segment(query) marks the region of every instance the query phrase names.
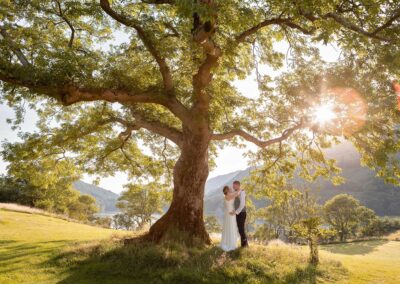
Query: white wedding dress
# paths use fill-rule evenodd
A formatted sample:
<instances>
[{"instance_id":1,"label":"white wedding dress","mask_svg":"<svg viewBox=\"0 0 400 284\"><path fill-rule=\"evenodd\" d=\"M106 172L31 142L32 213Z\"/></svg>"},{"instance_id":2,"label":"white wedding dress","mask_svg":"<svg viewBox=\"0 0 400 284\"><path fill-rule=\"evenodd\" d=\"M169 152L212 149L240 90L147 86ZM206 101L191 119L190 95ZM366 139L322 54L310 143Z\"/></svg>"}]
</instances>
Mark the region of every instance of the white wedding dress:
<instances>
[{"instance_id":1,"label":"white wedding dress","mask_svg":"<svg viewBox=\"0 0 400 284\"><path fill-rule=\"evenodd\" d=\"M230 215L229 212L234 211L234 197L233 199L228 201L224 198L224 214L223 218L222 231L221 242L220 247L225 251L235 250L237 248L238 232L237 224L236 219L236 215Z\"/></svg>"}]
</instances>

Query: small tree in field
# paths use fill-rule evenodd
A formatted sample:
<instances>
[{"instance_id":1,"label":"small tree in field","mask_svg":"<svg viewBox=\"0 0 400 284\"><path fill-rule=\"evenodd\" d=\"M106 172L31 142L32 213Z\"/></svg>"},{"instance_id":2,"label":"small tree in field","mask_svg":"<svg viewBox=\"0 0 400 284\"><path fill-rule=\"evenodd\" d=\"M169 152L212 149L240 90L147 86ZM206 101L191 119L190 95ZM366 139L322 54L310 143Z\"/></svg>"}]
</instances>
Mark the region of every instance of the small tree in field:
<instances>
[{"instance_id":1,"label":"small tree in field","mask_svg":"<svg viewBox=\"0 0 400 284\"><path fill-rule=\"evenodd\" d=\"M162 210L163 202L161 189L163 188L159 184L155 183L150 183L143 185L137 185L133 184L127 185L127 190L123 192L119 198L116 205L122 212L127 218L131 219L136 229L140 229L147 225L151 225L152 219L154 218L154 214L161 214Z\"/></svg>"},{"instance_id":2,"label":"small tree in field","mask_svg":"<svg viewBox=\"0 0 400 284\"><path fill-rule=\"evenodd\" d=\"M77 191L77 196L70 201L68 205L68 213L70 217L79 220L84 221L88 221L93 219L95 212L96 214L99 210L99 209L96 204L96 199L93 197L89 195L80 195Z\"/></svg>"},{"instance_id":3,"label":"small tree in field","mask_svg":"<svg viewBox=\"0 0 400 284\"><path fill-rule=\"evenodd\" d=\"M37 133L20 133L23 142L3 144L3 159L14 164L9 170L11 176L18 167L29 168L42 160L69 161L77 172L100 176L112 175L116 172L126 172L131 179L153 177L173 187L172 200L168 210L150 229L147 239L157 242L170 237L177 231L186 236L187 244L199 239L202 244L211 243L203 221L203 202L205 182L218 149L227 145L242 146L244 141L256 145L259 150L253 154L263 175L282 180L292 177L297 167L303 178L332 177L338 173L333 161L326 159L321 150L343 139L350 141L357 147L366 165L376 168L389 182L398 182L398 165L390 154L396 153L399 118L394 107L395 98L389 82L399 77L400 9L397 2L388 0L360 3L352 1L311 1L155 0L126 1L122 0L29 0L0 2L0 78L2 90L0 100L15 108L16 116L11 122L15 129L23 121L24 106L29 106L38 112ZM255 70L260 94L241 94L233 84L234 80L247 78ZM317 47L333 43L342 52L337 63L323 62ZM264 75L258 70L261 63L269 66ZM287 67L278 77L272 71Z\"/></svg>"},{"instance_id":4,"label":"small tree in field","mask_svg":"<svg viewBox=\"0 0 400 284\"><path fill-rule=\"evenodd\" d=\"M324 216L327 223L331 226L337 231L339 235L340 241L345 241L350 234L353 227L356 226L359 220L359 209L360 205L358 200L351 196L347 194L340 194L327 201L324 206Z\"/></svg>"},{"instance_id":5,"label":"small tree in field","mask_svg":"<svg viewBox=\"0 0 400 284\"><path fill-rule=\"evenodd\" d=\"M357 224L357 229L361 236L373 236L374 234L373 230L372 229L376 223L376 221L378 217L373 210L364 206L360 206L357 210L358 221Z\"/></svg>"},{"instance_id":6,"label":"small tree in field","mask_svg":"<svg viewBox=\"0 0 400 284\"><path fill-rule=\"evenodd\" d=\"M309 192L302 192L292 189L286 189L274 194L274 198L271 199L271 204L264 208L259 208L259 216L265 223L263 226L266 233L270 234L272 228L276 232L275 237L278 235L278 231L283 230L286 236L290 242L294 242L298 236L293 230L294 226L303 220L311 217L316 216L320 213L320 207L312 196L309 195ZM262 233L261 229L258 233Z\"/></svg>"},{"instance_id":7,"label":"small tree in field","mask_svg":"<svg viewBox=\"0 0 400 284\"><path fill-rule=\"evenodd\" d=\"M136 225L133 219L128 215L124 213L118 213L120 214L115 214L112 218L112 224L114 228L119 229L130 230L134 230Z\"/></svg>"},{"instance_id":8,"label":"small tree in field","mask_svg":"<svg viewBox=\"0 0 400 284\"><path fill-rule=\"evenodd\" d=\"M311 264L316 265L319 263L319 259L318 246L320 238L329 236L335 233L333 231L322 228L321 227L322 222L320 217L311 217L306 219L305 219L298 223L293 226L293 230L294 230L297 236L306 238L309 246L310 252L310 258L309 260Z\"/></svg>"}]
</instances>

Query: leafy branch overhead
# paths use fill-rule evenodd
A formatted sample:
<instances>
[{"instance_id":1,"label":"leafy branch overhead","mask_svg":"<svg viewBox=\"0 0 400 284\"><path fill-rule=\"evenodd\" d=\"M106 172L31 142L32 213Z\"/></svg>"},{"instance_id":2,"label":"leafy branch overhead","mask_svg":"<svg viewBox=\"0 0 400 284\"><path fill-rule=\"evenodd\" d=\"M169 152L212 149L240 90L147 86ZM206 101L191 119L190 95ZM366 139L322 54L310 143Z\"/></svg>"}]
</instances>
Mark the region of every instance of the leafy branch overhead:
<instances>
[{"instance_id":1,"label":"leafy branch overhead","mask_svg":"<svg viewBox=\"0 0 400 284\"><path fill-rule=\"evenodd\" d=\"M20 92L29 91L39 95L55 98L66 106L85 101L103 101L122 104L123 108L138 104L150 104L159 105L172 113L171 119L178 122L174 125L142 120L134 123L167 138L179 146L179 134L183 125L190 126L195 117L206 114L214 132L227 131L210 135L210 139L221 140L238 136L261 147L287 139L295 129L307 126L302 122L288 127L279 138L262 141L260 134L265 130L240 124L240 119L228 118L228 126L223 123L224 115L221 111L221 98L228 106L230 101L236 101L237 110L245 106L245 100L238 95L228 80L235 77L235 70L250 72L251 65L245 63L252 38L256 37L258 44L267 46L281 37L283 31L288 38L303 37L317 42L322 36L325 42L347 35L351 37L340 41L344 52L366 48L353 46L358 38L370 41L383 50L392 48L386 44L399 42L399 27L400 7L375 4L374 9L358 4L344 1L336 5L329 3L322 9L313 9L306 3L291 5L260 2L257 8L251 8L251 3L234 4L229 1L144 1L133 4L124 4L118 1L101 0L97 3L90 1L80 3L64 1L33 1L25 6L18 2L6 4L2 7L1 46L4 55L1 59L0 79L5 83L4 87L16 86ZM114 37L116 32L125 28L131 36L130 41L117 46L113 50L99 49L97 45ZM307 45L298 42L296 49L300 48L306 54ZM254 110L255 116L261 112L272 112L267 108ZM164 37L170 31L179 36L175 38ZM195 57L190 61L186 54L189 50ZM278 123L269 131L273 133L282 123ZM237 15L231 18L233 10L237 10ZM263 53L274 53L263 49ZM22 18L27 23L20 24ZM173 17L177 12L180 17ZM239 128L232 128L237 123ZM263 136L272 135L264 132ZM211 85L212 77L215 82Z\"/></svg>"}]
</instances>

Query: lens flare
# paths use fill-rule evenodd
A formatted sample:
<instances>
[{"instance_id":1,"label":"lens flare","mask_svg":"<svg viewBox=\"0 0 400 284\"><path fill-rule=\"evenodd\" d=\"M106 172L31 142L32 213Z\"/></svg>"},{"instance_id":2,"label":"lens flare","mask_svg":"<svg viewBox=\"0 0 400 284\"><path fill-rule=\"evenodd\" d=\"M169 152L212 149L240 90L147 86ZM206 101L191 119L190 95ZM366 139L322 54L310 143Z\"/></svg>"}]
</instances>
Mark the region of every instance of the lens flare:
<instances>
[{"instance_id":1,"label":"lens flare","mask_svg":"<svg viewBox=\"0 0 400 284\"><path fill-rule=\"evenodd\" d=\"M327 89L313 108L311 108L311 118L317 128L334 135L338 135L349 136L358 131L365 125L367 114L367 104L360 94L354 88L341 88L333 88Z\"/></svg>"},{"instance_id":2,"label":"lens flare","mask_svg":"<svg viewBox=\"0 0 400 284\"><path fill-rule=\"evenodd\" d=\"M399 111L400 109L400 84L398 82L394 81L393 80L392 85L394 90L397 96L397 105Z\"/></svg>"},{"instance_id":3,"label":"lens flare","mask_svg":"<svg viewBox=\"0 0 400 284\"><path fill-rule=\"evenodd\" d=\"M324 125L328 123L333 121L336 117L336 114L334 110L334 107L332 103L327 103L318 106L313 110L313 114L312 114L314 122L315 122L321 125Z\"/></svg>"}]
</instances>

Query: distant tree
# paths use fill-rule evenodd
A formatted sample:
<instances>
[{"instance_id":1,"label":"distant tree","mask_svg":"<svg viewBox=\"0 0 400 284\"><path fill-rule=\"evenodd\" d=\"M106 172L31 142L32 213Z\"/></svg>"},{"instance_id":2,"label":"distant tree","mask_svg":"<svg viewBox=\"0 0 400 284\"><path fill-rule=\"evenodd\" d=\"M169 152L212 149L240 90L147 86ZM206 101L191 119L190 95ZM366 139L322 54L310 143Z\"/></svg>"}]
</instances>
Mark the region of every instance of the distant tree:
<instances>
[{"instance_id":1,"label":"distant tree","mask_svg":"<svg viewBox=\"0 0 400 284\"><path fill-rule=\"evenodd\" d=\"M93 224L106 228L112 228L113 222L113 218L108 216L104 217L93 217L91 221Z\"/></svg>"},{"instance_id":2,"label":"distant tree","mask_svg":"<svg viewBox=\"0 0 400 284\"><path fill-rule=\"evenodd\" d=\"M7 176L9 181L15 184L11 186L18 196L18 203L35 207L55 213L68 215L68 206L72 201L77 199L79 195L77 191L73 188L72 183L80 177L79 171L77 171L73 160L60 160L54 159L48 156L42 156L29 151L21 153L18 149L22 144L14 145L14 150L10 152L9 160ZM38 158L26 161L18 154L22 154L31 158L35 157Z\"/></svg>"},{"instance_id":3,"label":"distant tree","mask_svg":"<svg viewBox=\"0 0 400 284\"><path fill-rule=\"evenodd\" d=\"M346 194L339 194L334 197L326 202L324 206L324 216L325 220L330 226L336 230L338 234L341 241L345 241L351 233L351 229L356 225L359 219L358 212L359 214L360 202L350 195Z\"/></svg>"},{"instance_id":4,"label":"distant tree","mask_svg":"<svg viewBox=\"0 0 400 284\"><path fill-rule=\"evenodd\" d=\"M365 229L363 232L365 236L381 236L389 234L397 231L400 230L400 222L398 219L385 217L381 218L377 218L373 219Z\"/></svg>"},{"instance_id":5,"label":"distant tree","mask_svg":"<svg viewBox=\"0 0 400 284\"><path fill-rule=\"evenodd\" d=\"M68 205L68 215L72 218L83 221L88 221L93 219L94 214L98 212L100 210L99 209L96 204L96 199L93 197L89 195L81 195L77 192L78 196L74 198L71 198L71 200Z\"/></svg>"},{"instance_id":6,"label":"distant tree","mask_svg":"<svg viewBox=\"0 0 400 284\"><path fill-rule=\"evenodd\" d=\"M255 231L253 235L254 239L258 241L267 241L269 240L278 238L279 235L278 232L277 228L269 223L266 223L256 226Z\"/></svg>"},{"instance_id":7,"label":"distant tree","mask_svg":"<svg viewBox=\"0 0 400 284\"><path fill-rule=\"evenodd\" d=\"M296 236L293 232L293 226L305 219L319 214L320 209L314 198L311 197L308 192L302 192L292 189L286 189L276 193L270 204L265 208L259 209L259 217L265 222L264 229L267 234L267 230L269 235L274 235L271 230L275 230L275 235L277 236L279 232L283 232L290 241L295 241Z\"/></svg>"},{"instance_id":8,"label":"distant tree","mask_svg":"<svg viewBox=\"0 0 400 284\"><path fill-rule=\"evenodd\" d=\"M206 215L204 218L205 225L208 232L221 232L221 227L216 217L211 215Z\"/></svg>"},{"instance_id":9,"label":"distant tree","mask_svg":"<svg viewBox=\"0 0 400 284\"><path fill-rule=\"evenodd\" d=\"M21 179L12 178L5 175L0 175L0 202L13 203L17 203L23 205L34 206L34 199L32 193L36 191L36 189L26 181Z\"/></svg>"},{"instance_id":10,"label":"distant tree","mask_svg":"<svg viewBox=\"0 0 400 284\"><path fill-rule=\"evenodd\" d=\"M138 228L137 227L137 226L133 219L128 215L124 213L119 213L114 215L113 214L112 221L113 226L115 229L119 229L132 231Z\"/></svg>"},{"instance_id":11,"label":"distant tree","mask_svg":"<svg viewBox=\"0 0 400 284\"><path fill-rule=\"evenodd\" d=\"M357 218L358 220L356 226L357 232L362 236L371 236L375 234L374 230L373 229L375 223L378 218L378 217L373 210L364 206L359 206L357 209Z\"/></svg>"},{"instance_id":12,"label":"distant tree","mask_svg":"<svg viewBox=\"0 0 400 284\"><path fill-rule=\"evenodd\" d=\"M162 214L162 206L164 205L163 194L164 189L162 185L156 182L152 182L147 184L142 185L132 184L127 185L127 190L123 192L119 198L116 206L120 209L127 219L131 219L136 229L140 229L147 225L151 225L154 214Z\"/></svg>"},{"instance_id":13,"label":"distant tree","mask_svg":"<svg viewBox=\"0 0 400 284\"><path fill-rule=\"evenodd\" d=\"M72 187L70 183L65 183L61 177L61 181L56 178L55 177L51 183L44 176L42 179L35 177L34 181L35 185L27 179L31 177L28 172L25 172L25 174L21 174L21 177L15 178L17 177L1 176L0 179L0 202L10 202L42 209L54 213L67 215L71 218L83 221L87 221L92 218L94 213L98 212L98 208L96 205L96 200L92 197L88 195L82 195ZM20 172L16 175L19 176Z\"/></svg>"},{"instance_id":14,"label":"distant tree","mask_svg":"<svg viewBox=\"0 0 400 284\"><path fill-rule=\"evenodd\" d=\"M128 215L124 213L118 213L120 214L115 214L112 219L113 227L117 229L130 230L134 230L135 228L135 224L133 219Z\"/></svg>"}]
</instances>

